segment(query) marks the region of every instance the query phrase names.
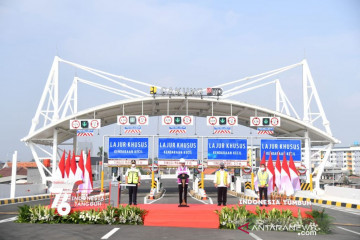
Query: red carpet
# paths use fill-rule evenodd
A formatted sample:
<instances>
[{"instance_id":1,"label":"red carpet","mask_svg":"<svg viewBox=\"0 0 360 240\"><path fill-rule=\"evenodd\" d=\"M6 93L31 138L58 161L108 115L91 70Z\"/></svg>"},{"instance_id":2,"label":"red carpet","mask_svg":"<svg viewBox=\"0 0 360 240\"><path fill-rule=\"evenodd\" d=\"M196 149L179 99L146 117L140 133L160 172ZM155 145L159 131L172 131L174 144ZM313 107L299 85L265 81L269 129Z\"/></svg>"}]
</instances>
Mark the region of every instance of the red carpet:
<instances>
[{"instance_id":1,"label":"red carpet","mask_svg":"<svg viewBox=\"0 0 360 240\"><path fill-rule=\"evenodd\" d=\"M147 204L145 205L137 205L141 208L149 211L145 217L144 224L146 226L154 226L177 227L204 228L219 228L219 219L217 215L213 210L221 208L213 205L195 204L190 204L189 207L180 207L176 204Z\"/></svg>"},{"instance_id":2,"label":"red carpet","mask_svg":"<svg viewBox=\"0 0 360 240\"><path fill-rule=\"evenodd\" d=\"M204 228L211 228L215 229L219 228L219 218L215 211L216 210L221 210L222 206L218 206L215 204L211 205L199 204L190 204L189 207L180 207L176 204L140 204L136 207L147 210L148 212L144 220L144 226L151 226L174 227ZM288 209L292 211L294 216L297 217L299 208L302 216L303 217L310 217L305 212L311 210L309 209L295 206L281 205L274 206L264 207L259 207L262 209L271 210L275 208L282 210ZM92 207L79 207L77 208L73 208L72 211L90 210ZM246 205L246 209L255 213L256 205ZM229 208L238 206L236 205L228 205ZM106 207L97 207L94 209L101 209Z\"/></svg>"},{"instance_id":3,"label":"red carpet","mask_svg":"<svg viewBox=\"0 0 360 240\"><path fill-rule=\"evenodd\" d=\"M183 207L179 208L177 204L141 204L137 207L148 210L148 214L145 216L144 225L147 226L179 227L200 228L219 228L219 218L215 211L216 210L221 210L222 206L220 207L216 205L192 204L188 205L191 207L185 208ZM300 207L292 206L276 206L276 208L280 210L287 209L293 211L293 215L297 217L298 209ZM247 205L246 209L252 212L255 212L256 206L254 205ZM305 208L300 208L301 214L304 217L308 217L305 212L310 210ZM260 207L269 210L274 208L270 206L268 207ZM237 205L228 205L228 207L232 207Z\"/></svg>"}]
</instances>

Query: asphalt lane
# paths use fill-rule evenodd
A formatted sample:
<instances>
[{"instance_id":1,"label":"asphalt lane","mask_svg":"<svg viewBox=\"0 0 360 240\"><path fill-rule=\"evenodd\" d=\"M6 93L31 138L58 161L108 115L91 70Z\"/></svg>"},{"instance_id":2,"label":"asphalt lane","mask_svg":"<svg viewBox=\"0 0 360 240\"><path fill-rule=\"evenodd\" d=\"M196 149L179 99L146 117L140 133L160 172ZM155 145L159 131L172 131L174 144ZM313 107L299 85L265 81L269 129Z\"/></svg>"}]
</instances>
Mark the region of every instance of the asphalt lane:
<instances>
[{"instance_id":1,"label":"asphalt lane","mask_svg":"<svg viewBox=\"0 0 360 240\"><path fill-rule=\"evenodd\" d=\"M249 232L256 235L250 235L238 230L203 229L187 228L157 227L134 226L120 225L95 225L55 224L22 224L11 222L0 223L0 239L86 239L100 239L105 235L115 228L121 228L108 238L111 239L170 239L174 240L193 239L205 239L209 240L214 239L261 239L265 240L294 239L305 239L328 240L337 239L344 240L359 239L360 235L360 227L334 225L332 233L327 235L307 236L301 236L296 233L285 232L251 231ZM360 211L354 210L349 210L342 208L337 208L333 209L325 208L325 212L334 218L334 222L344 224L360 224ZM158 201L154 201L153 204L173 203L178 204L178 199L177 186L175 180L163 180L163 186L166 190L164 197ZM16 212L19 206L26 204L31 205L47 205L51 202L48 199L0 206L0 212ZM143 203L144 199L150 188L150 182L145 180L139 189L138 198L138 203ZM206 181L205 186L208 196L212 198L215 205L216 203L216 191L211 182ZM203 204L205 203L188 196L188 204ZM228 204L237 204L238 198L228 195ZM128 195L125 190L121 196L121 203L127 203L128 199ZM0 213L0 221L15 216L15 214L4 215ZM325 207L319 206L313 206L314 209L322 209ZM192 186L192 181L189 185Z\"/></svg>"}]
</instances>

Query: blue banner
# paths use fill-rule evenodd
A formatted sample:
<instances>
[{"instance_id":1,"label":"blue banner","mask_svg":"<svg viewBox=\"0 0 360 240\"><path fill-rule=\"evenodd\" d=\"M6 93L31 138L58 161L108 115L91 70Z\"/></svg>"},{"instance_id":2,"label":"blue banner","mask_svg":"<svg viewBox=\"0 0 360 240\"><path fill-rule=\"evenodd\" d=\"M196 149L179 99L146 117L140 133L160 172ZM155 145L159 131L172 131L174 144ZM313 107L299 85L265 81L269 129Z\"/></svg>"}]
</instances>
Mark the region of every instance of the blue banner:
<instances>
[{"instance_id":1,"label":"blue banner","mask_svg":"<svg viewBox=\"0 0 360 240\"><path fill-rule=\"evenodd\" d=\"M208 139L208 159L211 160L247 160L247 140L245 139Z\"/></svg>"},{"instance_id":2,"label":"blue banner","mask_svg":"<svg viewBox=\"0 0 360 240\"><path fill-rule=\"evenodd\" d=\"M182 158L190 160L197 160L198 144L198 139L173 138L159 138L158 159L174 159L178 160L178 159Z\"/></svg>"},{"instance_id":3,"label":"blue banner","mask_svg":"<svg viewBox=\"0 0 360 240\"><path fill-rule=\"evenodd\" d=\"M112 137L114 138L109 138L109 159L148 159L148 138L126 138Z\"/></svg>"},{"instance_id":4,"label":"blue banner","mask_svg":"<svg viewBox=\"0 0 360 240\"><path fill-rule=\"evenodd\" d=\"M265 139L261 140L261 154L260 158L262 159L264 153L265 151L266 160L268 160L271 151L272 159L276 159L278 152L280 155L280 159L282 162L284 153L285 152L287 160L289 160L290 154L292 155L294 161L301 161L301 140L276 140Z\"/></svg>"}]
</instances>

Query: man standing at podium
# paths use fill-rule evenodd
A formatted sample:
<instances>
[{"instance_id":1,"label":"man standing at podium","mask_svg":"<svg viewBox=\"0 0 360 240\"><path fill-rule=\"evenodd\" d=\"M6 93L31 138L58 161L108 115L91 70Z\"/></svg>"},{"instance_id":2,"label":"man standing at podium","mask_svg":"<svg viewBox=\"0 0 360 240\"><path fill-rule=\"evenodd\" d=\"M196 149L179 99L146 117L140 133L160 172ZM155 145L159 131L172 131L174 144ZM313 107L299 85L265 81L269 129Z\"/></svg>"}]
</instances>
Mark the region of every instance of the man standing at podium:
<instances>
[{"instance_id":1,"label":"man standing at podium","mask_svg":"<svg viewBox=\"0 0 360 240\"><path fill-rule=\"evenodd\" d=\"M179 207L183 206L187 206L187 189L189 181L190 172L188 168L185 165L185 159L181 158L180 161L180 166L177 168L176 175L178 178L177 180L179 192Z\"/></svg>"},{"instance_id":2,"label":"man standing at podium","mask_svg":"<svg viewBox=\"0 0 360 240\"><path fill-rule=\"evenodd\" d=\"M141 174L139 170L139 169L136 168L136 162L137 161L133 160L131 162L131 168L128 168L125 175L125 180L126 184L135 184L135 186L128 186L129 192L129 205L133 204L136 205L137 205L137 192L139 185L140 187Z\"/></svg>"}]
</instances>

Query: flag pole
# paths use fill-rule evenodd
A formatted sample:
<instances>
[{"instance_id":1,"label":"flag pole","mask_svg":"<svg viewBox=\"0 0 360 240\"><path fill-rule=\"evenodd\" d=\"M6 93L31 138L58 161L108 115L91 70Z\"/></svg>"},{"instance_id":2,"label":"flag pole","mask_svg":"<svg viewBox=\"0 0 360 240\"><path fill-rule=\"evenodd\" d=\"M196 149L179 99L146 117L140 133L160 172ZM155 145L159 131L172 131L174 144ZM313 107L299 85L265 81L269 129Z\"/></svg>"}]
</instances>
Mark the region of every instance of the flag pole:
<instances>
[{"instance_id":1,"label":"flag pole","mask_svg":"<svg viewBox=\"0 0 360 240\"><path fill-rule=\"evenodd\" d=\"M102 163L101 170L102 168L101 173L101 193L103 193L104 185L104 153L105 151L104 146L105 136L103 136L103 142L102 157Z\"/></svg>"}]
</instances>

